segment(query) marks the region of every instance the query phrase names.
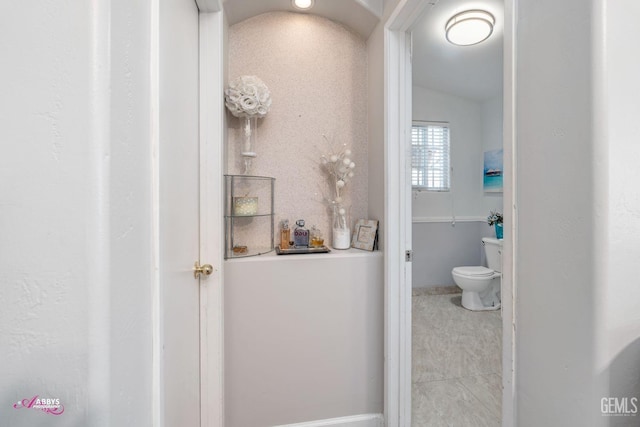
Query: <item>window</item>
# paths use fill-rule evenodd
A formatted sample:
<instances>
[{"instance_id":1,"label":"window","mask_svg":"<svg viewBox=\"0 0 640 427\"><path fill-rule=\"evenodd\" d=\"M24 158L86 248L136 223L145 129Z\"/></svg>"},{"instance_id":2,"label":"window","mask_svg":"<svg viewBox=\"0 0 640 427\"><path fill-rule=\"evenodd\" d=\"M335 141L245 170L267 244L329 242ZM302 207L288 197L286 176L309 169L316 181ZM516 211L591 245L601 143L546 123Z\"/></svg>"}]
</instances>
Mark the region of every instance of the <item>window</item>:
<instances>
[{"instance_id":1,"label":"window","mask_svg":"<svg viewBox=\"0 0 640 427\"><path fill-rule=\"evenodd\" d=\"M449 127L448 123L436 122L413 122L411 137L412 149L411 179L413 189L432 191L450 191L450 158Z\"/></svg>"}]
</instances>

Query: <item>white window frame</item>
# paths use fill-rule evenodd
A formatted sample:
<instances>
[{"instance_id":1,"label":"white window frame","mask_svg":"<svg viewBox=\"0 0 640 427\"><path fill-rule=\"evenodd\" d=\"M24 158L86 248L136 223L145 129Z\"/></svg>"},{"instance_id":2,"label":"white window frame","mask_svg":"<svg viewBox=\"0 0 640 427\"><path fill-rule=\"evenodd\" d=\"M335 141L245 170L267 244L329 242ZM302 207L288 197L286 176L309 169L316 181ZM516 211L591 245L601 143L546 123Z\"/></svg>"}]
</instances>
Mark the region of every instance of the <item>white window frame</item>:
<instances>
[{"instance_id":1,"label":"white window frame","mask_svg":"<svg viewBox=\"0 0 640 427\"><path fill-rule=\"evenodd\" d=\"M412 154L411 175L412 189L416 191L447 192L451 191L451 176L450 172L451 168L451 161L450 144L451 134L450 127L448 122L425 121L413 120L412 125L411 140ZM416 141L414 141L413 129L417 127L425 128L430 126L437 127L446 129L446 141L442 141L441 147L434 147L440 151L444 151L441 155L440 165L436 168L441 175L443 182L441 186L435 186L427 181L421 184L414 184L414 168ZM424 175L429 175L427 159L422 159L422 171ZM424 141L424 145L428 145L428 141Z\"/></svg>"}]
</instances>

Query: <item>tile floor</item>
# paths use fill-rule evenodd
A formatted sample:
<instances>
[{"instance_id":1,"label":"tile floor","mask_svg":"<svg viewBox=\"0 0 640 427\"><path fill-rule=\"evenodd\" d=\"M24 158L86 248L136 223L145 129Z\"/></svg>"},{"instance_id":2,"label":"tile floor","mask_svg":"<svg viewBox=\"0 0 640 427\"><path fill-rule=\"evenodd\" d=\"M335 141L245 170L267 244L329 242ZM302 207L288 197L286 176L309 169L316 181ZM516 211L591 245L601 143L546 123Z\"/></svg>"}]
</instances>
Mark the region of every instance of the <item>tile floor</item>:
<instances>
[{"instance_id":1,"label":"tile floor","mask_svg":"<svg viewBox=\"0 0 640 427\"><path fill-rule=\"evenodd\" d=\"M416 289L413 296L412 395L412 426L417 427L469 427L500 426L502 390L501 378L502 332L500 311L484 312L472 312L461 307L461 293L436 294L453 290L442 289L426 292Z\"/></svg>"}]
</instances>

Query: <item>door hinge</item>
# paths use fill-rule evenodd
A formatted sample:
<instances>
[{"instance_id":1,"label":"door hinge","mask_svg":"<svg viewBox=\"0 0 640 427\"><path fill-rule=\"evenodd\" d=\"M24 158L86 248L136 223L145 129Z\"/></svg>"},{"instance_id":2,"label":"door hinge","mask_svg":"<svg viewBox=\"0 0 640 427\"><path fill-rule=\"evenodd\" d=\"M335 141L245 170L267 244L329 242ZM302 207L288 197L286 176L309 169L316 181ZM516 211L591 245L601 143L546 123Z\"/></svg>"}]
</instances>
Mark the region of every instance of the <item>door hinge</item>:
<instances>
[{"instance_id":1,"label":"door hinge","mask_svg":"<svg viewBox=\"0 0 640 427\"><path fill-rule=\"evenodd\" d=\"M406 250L405 253L405 261L408 262L412 262L413 260L413 251L411 250Z\"/></svg>"}]
</instances>

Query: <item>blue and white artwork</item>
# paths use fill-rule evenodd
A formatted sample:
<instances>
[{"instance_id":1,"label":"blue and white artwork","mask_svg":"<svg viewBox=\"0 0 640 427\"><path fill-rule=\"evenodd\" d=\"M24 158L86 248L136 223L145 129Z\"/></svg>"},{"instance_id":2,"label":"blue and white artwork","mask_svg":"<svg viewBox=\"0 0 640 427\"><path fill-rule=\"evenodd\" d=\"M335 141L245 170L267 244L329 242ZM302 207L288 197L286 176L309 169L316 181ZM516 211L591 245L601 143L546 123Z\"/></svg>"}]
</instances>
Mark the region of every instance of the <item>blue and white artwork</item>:
<instances>
[{"instance_id":1,"label":"blue and white artwork","mask_svg":"<svg viewBox=\"0 0 640 427\"><path fill-rule=\"evenodd\" d=\"M485 192L503 192L503 149L497 149L484 152L484 162L483 185Z\"/></svg>"}]
</instances>

